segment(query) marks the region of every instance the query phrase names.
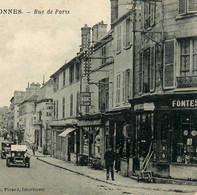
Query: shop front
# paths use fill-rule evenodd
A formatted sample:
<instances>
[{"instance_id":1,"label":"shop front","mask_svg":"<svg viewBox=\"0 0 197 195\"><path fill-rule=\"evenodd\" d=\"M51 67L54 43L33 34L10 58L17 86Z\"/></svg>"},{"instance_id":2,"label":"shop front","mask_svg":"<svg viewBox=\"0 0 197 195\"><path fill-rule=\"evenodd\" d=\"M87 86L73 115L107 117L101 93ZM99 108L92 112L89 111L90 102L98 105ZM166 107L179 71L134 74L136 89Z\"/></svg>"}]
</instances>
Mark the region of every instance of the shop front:
<instances>
[{"instance_id":1,"label":"shop front","mask_svg":"<svg viewBox=\"0 0 197 195\"><path fill-rule=\"evenodd\" d=\"M135 136L133 126L133 122L131 117L130 108L122 108L122 109L110 111L106 113L106 149L109 145L112 146L117 157L120 158L120 162L118 166L116 166L117 171L121 171L120 172L121 175L128 176L132 174L133 170L132 171L134 153L133 153L135 141Z\"/></svg>"},{"instance_id":2,"label":"shop front","mask_svg":"<svg viewBox=\"0 0 197 195\"><path fill-rule=\"evenodd\" d=\"M104 141L103 143L104 137L104 129L102 125L102 116L100 115L96 115L94 116L89 116L85 118L81 119L79 119L78 126L80 130L80 148L79 165L88 165L93 168L98 169L102 168L104 164Z\"/></svg>"},{"instance_id":3,"label":"shop front","mask_svg":"<svg viewBox=\"0 0 197 195\"><path fill-rule=\"evenodd\" d=\"M134 168L136 170L143 169L144 163L146 159L150 159L147 164L147 168L153 171L155 175L165 177L192 179L197 179L197 94L175 94L161 95L145 97L132 100L131 102L133 110L133 118L135 119L136 141L135 153L138 158L138 162Z\"/></svg>"}]
</instances>

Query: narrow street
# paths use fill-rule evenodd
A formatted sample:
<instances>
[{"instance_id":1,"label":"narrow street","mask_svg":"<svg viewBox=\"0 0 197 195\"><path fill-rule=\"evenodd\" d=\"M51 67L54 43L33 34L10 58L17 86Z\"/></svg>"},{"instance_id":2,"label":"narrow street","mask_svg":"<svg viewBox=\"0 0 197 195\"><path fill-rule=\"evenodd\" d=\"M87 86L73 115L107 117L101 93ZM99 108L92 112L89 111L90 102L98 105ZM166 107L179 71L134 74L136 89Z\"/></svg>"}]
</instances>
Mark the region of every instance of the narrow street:
<instances>
[{"instance_id":1,"label":"narrow street","mask_svg":"<svg viewBox=\"0 0 197 195\"><path fill-rule=\"evenodd\" d=\"M36 159L36 157L31 157L31 165L30 169L26 168L12 167L6 167L5 159L0 159L0 170L1 174L0 187L0 194L42 194L72 195L95 195L114 194L112 195L127 194L152 195L153 194L173 194L177 195L181 192L170 192L164 191L146 190L138 188L125 188L119 187L112 185L106 184L102 182L93 180L86 177L82 176L76 174L44 163ZM190 193L183 193L186 194L192 194Z\"/></svg>"}]
</instances>

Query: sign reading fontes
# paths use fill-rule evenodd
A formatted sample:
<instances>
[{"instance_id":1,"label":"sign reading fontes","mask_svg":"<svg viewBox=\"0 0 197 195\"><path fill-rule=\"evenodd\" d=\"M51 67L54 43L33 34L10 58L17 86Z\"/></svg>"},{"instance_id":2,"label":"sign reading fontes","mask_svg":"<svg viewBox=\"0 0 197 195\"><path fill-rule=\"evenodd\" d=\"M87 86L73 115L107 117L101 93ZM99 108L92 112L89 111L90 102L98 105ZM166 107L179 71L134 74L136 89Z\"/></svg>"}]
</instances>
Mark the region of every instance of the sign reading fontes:
<instances>
[{"instance_id":1,"label":"sign reading fontes","mask_svg":"<svg viewBox=\"0 0 197 195\"><path fill-rule=\"evenodd\" d=\"M171 104L172 108L197 108L197 99L194 99L190 100L172 100Z\"/></svg>"}]
</instances>

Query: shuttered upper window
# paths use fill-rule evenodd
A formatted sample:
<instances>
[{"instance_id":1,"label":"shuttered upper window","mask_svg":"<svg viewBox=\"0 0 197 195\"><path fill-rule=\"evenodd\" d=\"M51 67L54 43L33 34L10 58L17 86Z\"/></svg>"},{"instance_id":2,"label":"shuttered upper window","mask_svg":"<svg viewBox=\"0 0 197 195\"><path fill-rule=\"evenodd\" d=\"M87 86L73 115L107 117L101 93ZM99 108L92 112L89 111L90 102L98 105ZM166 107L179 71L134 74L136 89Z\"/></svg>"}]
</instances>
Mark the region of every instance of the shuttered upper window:
<instances>
[{"instance_id":1,"label":"shuttered upper window","mask_svg":"<svg viewBox=\"0 0 197 195\"><path fill-rule=\"evenodd\" d=\"M184 14L197 12L197 1L195 0L179 0L179 14Z\"/></svg>"},{"instance_id":2,"label":"shuttered upper window","mask_svg":"<svg viewBox=\"0 0 197 195\"><path fill-rule=\"evenodd\" d=\"M170 41L167 41L164 46L164 72L163 70L164 76L163 75L164 83L164 88L170 88L174 87L174 66L175 62L174 57L175 59L174 52L174 40Z\"/></svg>"}]
</instances>

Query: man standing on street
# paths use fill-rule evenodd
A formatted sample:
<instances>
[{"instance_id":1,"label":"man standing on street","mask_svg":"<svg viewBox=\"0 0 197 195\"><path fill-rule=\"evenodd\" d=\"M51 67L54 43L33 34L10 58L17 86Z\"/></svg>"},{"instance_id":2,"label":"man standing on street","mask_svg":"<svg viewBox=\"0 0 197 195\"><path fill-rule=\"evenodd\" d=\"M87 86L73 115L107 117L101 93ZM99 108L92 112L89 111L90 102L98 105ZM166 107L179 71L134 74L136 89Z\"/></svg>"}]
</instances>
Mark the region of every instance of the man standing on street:
<instances>
[{"instance_id":1,"label":"man standing on street","mask_svg":"<svg viewBox=\"0 0 197 195\"><path fill-rule=\"evenodd\" d=\"M111 146L109 147L108 148L104 156L106 168L107 173L106 171L106 178L108 181L109 177L109 171L111 171L111 177L114 182L114 169L113 171L114 167L114 153L112 148Z\"/></svg>"}]
</instances>

